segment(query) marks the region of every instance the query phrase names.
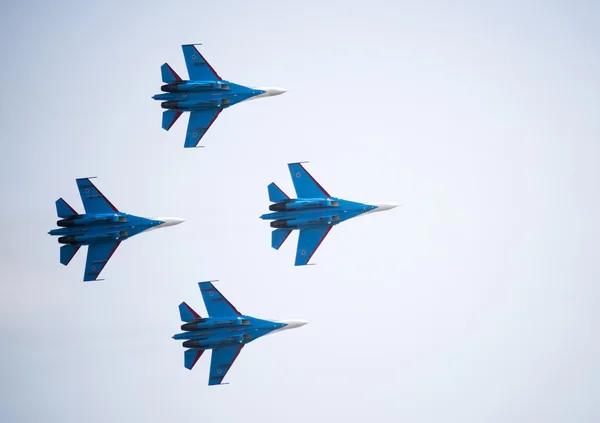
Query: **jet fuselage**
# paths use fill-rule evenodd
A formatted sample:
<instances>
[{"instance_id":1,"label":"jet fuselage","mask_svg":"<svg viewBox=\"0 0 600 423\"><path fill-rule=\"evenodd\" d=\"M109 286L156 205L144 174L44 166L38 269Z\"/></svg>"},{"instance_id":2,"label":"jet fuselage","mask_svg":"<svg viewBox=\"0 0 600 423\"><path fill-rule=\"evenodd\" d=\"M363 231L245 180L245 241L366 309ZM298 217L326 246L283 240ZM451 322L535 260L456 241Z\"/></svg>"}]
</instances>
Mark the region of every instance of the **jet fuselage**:
<instances>
[{"instance_id":1,"label":"jet fuselage","mask_svg":"<svg viewBox=\"0 0 600 423\"><path fill-rule=\"evenodd\" d=\"M202 318L182 324L181 327L185 332L174 335L173 339L180 340L184 340L183 347L201 349L211 349L226 346L224 345L245 344L274 331L286 328L287 324L283 322L276 322L254 318L249 316L242 315L237 316L214 318L215 317Z\"/></svg>"},{"instance_id":2,"label":"jet fuselage","mask_svg":"<svg viewBox=\"0 0 600 423\"><path fill-rule=\"evenodd\" d=\"M181 81L164 85L160 88L167 93L153 95L153 99L162 101L161 108L177 111L190 111L206 109L225 108L249 99L261 96L272 95L266 90L251 88L222 80L220 81Z\"/></svg>"},{"instance_id":3,"label":"jet fuselage","mask_svg":"<svg viewBox=\"0 0 600 423\"><path fill-rule=\"evenodd\" d=\"M359 203L331 197L332 198L312 198L292 199L283 201L270 205L269 209L276 212L261 215L260 217L265 220L274 220L270 224L271 227L277 228L300 229L312 226L329 225L335 225L354 217L373 210L377 208L377 206Z\"/></svg>"},{"instance_id":4,"label":"jet fuselage","mask_svg":"<svg viewBox=\"0 0 600 423\"><path fill-rule=\"evenodd\" d=\"M58 242L62 244L81 245L87 245L105 242L108 240L123 240L150 229L154 229L164 226L170 226L182 222L184 219L166 218L162 220L145 218L123 213L115 213L113 214L81 214L77 215L57 221L57 225L62 227L59 229L54 229L48 232L50 235L59 236Z\"/></svg>"}]
</instances>

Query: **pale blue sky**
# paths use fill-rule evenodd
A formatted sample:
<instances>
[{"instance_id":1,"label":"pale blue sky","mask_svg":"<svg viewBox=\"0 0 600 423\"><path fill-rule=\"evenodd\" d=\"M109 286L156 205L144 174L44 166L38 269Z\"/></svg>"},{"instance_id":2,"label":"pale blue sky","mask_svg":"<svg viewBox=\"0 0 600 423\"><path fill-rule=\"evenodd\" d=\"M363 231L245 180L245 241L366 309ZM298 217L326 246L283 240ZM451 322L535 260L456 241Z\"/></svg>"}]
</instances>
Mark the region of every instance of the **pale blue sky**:
<instances>
[{"instance_id":1,"label":"pale blue sky","mask_svg":"<svg viewBox=\"0 0 600 423\"><path fill-rule=\"evenodd\" d=\"M0 42L2 91L0 185L4 206L0 211L4 240L0 248L0 422L233 422L379 421L384 422L596 422L600 420L599 263L600 6L594 1L400 2L374 1L70 2L19 1L0 5ZM60 264L57 241L46 234L56 223L54 201L60 196L82 211L74 178L97 175L97 185L120 210L144 216L183 216L186 224L142 235L124 243L103 272L104 282L83 284L83 253L66 268ZM191 373L183 368L183 347L169 337L180 329L177 306L183 299L204 314L196 281L219 278L219 288L242 312L261 318L308 318L310 325L259 340L245 348L222 387L207 387L209 357L204 357ZM331 194L355 201L405 203L401 208L347 222L332 231L307 268L293 267L296 234L278 251L271 250L269 225L258 218L268 207L266 186L272 181L292 192L286 163L300 160ZM222 77L243 84L287 87L286 95L239 105L223 113L204 138L205 150L183 150L186 116L168 133L160 128L161 108L150 96L160 91L160 65L166 61L182 76L186 74L180 44L202 41L202 52Z\"/></svg>"}]
</instances>

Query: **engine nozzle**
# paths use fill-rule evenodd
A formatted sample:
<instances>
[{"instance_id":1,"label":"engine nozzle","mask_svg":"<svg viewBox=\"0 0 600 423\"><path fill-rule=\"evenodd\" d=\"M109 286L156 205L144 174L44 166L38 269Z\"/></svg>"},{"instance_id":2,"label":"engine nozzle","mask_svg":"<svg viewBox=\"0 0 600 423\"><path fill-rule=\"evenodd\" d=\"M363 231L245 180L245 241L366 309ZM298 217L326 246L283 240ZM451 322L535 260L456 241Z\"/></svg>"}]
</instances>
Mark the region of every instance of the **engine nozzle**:
<instances>
[{"instance_id":1,"label":"engine nozzle","mask_svg":"<svg viewBox=\"0 0 600 423\"><path fill-rule=\"evenodd\" d=\"M188 341L184 341L182 345L185 348L202 348L201 342L198 340L186 340Z\"/></svg>"},{"instance_id":2,"label":"engine nozzle","mask_svg":"<svg viewBox=\"0 0 600 423\"><path fill-rule=\"evenodd\" d=\"M280 229L289 227L288 221L286 220L278 220L270 222L270 226L273 228L278 228Z\"/></svg>"},{"instance_id":3,"label":"engine nozzle","mask_svg":"<svg viewBox=\"0 0 600 423\"><path fill-rule=\"evenodd\" d=\"M161 103L161 107L165 109L177 109L179 104L179 102L177 101L166 101Z\"/></svg>"},{"instance_id":4,"label":"engine nozzle","mask_svg":"<svg viewBox=\"0 0 600 423\"><path fill-rule=\"evenodd\" d=\"M76 237L74 236L63 236L58 238L58 242L62 244L74 244L76 241Z\"/></svg>"},{"instance_id":5,"label":"engine nozzle","mask_svg":"<svg viewBox=\"0 0 600 423\"><path fill-rule=\"evenodd\" d=\"M182 84L181 83L175 82L176 83L171 83L161 86L161 91L166 92L172 93L178 91L178 85Z\"/></svg>"},{"instance_id":6,"label":"engine nozzle","mask_svg":"<svg viewBox=\"0 0 600 423\"><path fill-rule=\"evenodd\" d=\"M75 225L74 220L75 219L61 219L56 222L58 227L71 227Z\"/></svg>"},{"instance_id":7,"label":"engine nozzle","mask_svg":"<svg viewBox=\"0 0 600 423\"><path fill-rule=\"evenodd\" d=\"M284 202L280 202L273 204L270 205L269 208L270 211L274 211L276 212L288 210L287 209L286 207L287 201L282 201Z\"/></svg>"}]
</instances>

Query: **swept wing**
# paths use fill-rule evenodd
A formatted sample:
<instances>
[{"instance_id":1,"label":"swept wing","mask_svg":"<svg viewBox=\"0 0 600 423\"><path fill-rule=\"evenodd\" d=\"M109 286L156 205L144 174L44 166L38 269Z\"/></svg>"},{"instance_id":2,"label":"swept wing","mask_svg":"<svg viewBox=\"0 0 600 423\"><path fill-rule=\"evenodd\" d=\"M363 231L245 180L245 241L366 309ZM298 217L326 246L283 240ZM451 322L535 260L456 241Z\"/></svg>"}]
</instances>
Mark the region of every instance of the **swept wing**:
<instances>
[{"instance_id":1,"label":"swept wing","mask_svg":"<svg viewBox=\"0 0 600 423\"><path fill-rule=\"evenodd\" d=\"M110 214L119 212L117 208L102 194L90 180L90 178L81 178L76 180L81 198L86 214Z\"/></svg>"},{"instance_id":2,"label":"swept wing","mask_svg":"<svg viewBox=\"0 0 600 423\"><path fill-rule=\"evenodd\" d=\"M208 80L211 81L222 80L222 79L197 49L195 45L192 44L188 45L183 45L182 48L190 80L199 80L204 81Z\"/></svg>"},{"instance_id":3,"label":"swept wing","mask_svg":"<svg viewBox=\"0 0 600 423\"><path fill-rule=\"evenodd\" d=\"M295 263L296 266L305 265L309 262L313 255L327 235L333 226L331 224L326 226L312 227L300 230Z\"/></svg>"},{"instance_id":4,"label":"swept wing","mask_svg":"<svg viewBox=\"0 0 600 423\"><path fill-rule=\"evenodd\" d=\"M113 254L121 243L121 241L115 241L113 242L107 242L89 245L87 254L84 277L84 281L92 281L96 280L103 269L110 259Z\"/></svg>"},{"instance_id":5,"label":"swept wing","mask_svg":"<svg viewBox=\"0 0 600 423\"><path fill-rule=\"evenodd\" d=\"M221 348L213 349L212 353L210 370L209 381L209 385L216 385L220 384L227 373L230 369L245 344L240 344Z\"/></svg>"},{"instance_id":6,"label":"swept wing","mask_svg":"<svg viewBox=\"0 0 600 423\"><path fill-rule=\"evenodd\" d=\"M300 163L290 163L288 166L294 187L298 198L329 198L331 197L327 191L320 185Z\"/></svg>"}]
</instances>

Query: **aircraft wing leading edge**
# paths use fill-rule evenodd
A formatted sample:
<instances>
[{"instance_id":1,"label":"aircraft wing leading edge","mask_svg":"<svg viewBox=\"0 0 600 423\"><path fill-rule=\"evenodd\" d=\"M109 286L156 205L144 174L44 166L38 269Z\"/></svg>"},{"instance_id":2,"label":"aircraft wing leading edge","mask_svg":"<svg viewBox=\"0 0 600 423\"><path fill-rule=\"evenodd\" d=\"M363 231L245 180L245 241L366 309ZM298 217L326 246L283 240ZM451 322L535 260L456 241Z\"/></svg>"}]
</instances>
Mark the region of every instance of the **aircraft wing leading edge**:
<instances>
[{"instance_id":1,"label":"aircraft wing leading edge","mask_svg":"<svg viewBox=\"0 0 600 423\"><path fill-rule=\"evenodd\" d=\"M90 244L88 247L84 277L84 281L92 281L96 280L103 269L110 259L113 254L121 243L121 241L112 241L96 244Z\"/></svg>"},{"instance_id":2,"label":"aircraft wing leading edge","mask_svg":"<svg viewBox=\"0 0 600 423\"><path fill-rule=\"evenodd\" d=\"M333 226L332 225L312 227L300 230L296 255L295 266L307 265L313 255L327 235Z\"/></svg>"},{"instance_id":3,"label":"aircraft wing leading edge","mask_svg":"<svg viewBox=\"0 0 600 423\"><path fill-rule=\"evenodd\" d=\"M184 367L190 370L192 370L194 366L200 358L204 352L206 350L202 349L189 349L184 351Z\"/></svg>"},{"instance_id":4,"label":"aircraft wing leading edge","mask_svg":"<svg viewBox=\"0 0 600 423\"><path fill-rule=\"evenodd\" d=\"M81 198L86 214L111 214L119 212L117 208L102 194L90 180L89 178L80 178L76 180Z\"/></svg>"},{"instance_id":5,"label":"aircraft wing leading edge","mask_svg":"<svg viewBox=\"0 0 600 423\"><path fill-rule=\"evenodd\" d=\"M243 343L239 345L234 345L221 348L217 348L212 350L209 380L209 385L216 385L220 384L241 351L244 345Z\"/></svg>"},{"instance_id":6,"label":"aircraft wing leading edge","mask_svg":"<svg viewBox=\"0 0 600 423\"><path fill-rule=\"evenodd\" d=\"M207 81L211 81L222 80L222 79L197 49L194 45L183 45L182 48L190 80Z\"/></svg>"},{"instance_id":7,"label":"aircraft wing leading edge","mask_svg":"<svg viewBox=\"0 0 600 423\"><path fill-rule=\"evenodd\" d=\"M221 112L223 110L219 108L220 109L211 109L192 111L190 114L186 137L184 147L187 148L191 148L196 147L200 140L205 134Z\"/></svg>"},{"instance_id":8,"label":"aircraft wing leading edge","mask_svg":"<svg viewBox=\"0 0 600 423\"><path fill-rule=\"evenodd\" d=\"M207 312L210 317L237 316L242 314L217 290L211 282L200 282L199 285L203 298Z\"/></svg>"},{"instance_id":9,"label":"aircraft wing leading edge","mask_svg":"<svg viewBox=\"0 0 600 423\"><path fill-rule=\"evenodd\" d=\"M290 163L288 166L294 187L298 198L329 198L331 197L327 191L320 185L300 163Z\"/></svg>"}]
</instances>

